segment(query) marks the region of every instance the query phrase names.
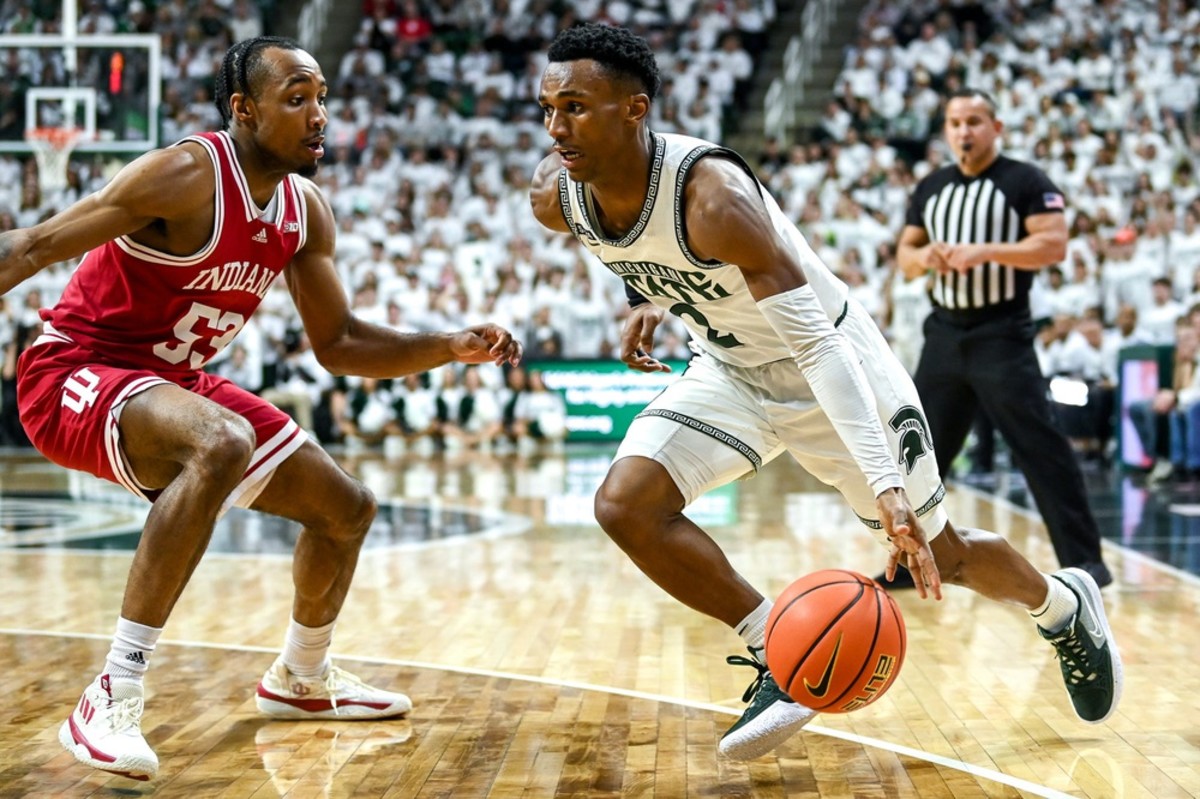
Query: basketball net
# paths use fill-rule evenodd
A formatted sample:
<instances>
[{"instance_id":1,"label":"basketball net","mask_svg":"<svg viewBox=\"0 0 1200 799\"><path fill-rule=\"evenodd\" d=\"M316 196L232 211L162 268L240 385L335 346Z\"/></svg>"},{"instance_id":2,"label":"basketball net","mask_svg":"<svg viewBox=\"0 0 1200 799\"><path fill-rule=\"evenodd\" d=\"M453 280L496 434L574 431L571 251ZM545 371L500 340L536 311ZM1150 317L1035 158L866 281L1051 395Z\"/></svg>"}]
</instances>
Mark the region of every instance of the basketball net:
<instances>
[{"instance_id":1,"label":"basketball net","mask_svg":"<svg viewBox=\"0 0 1200 799\"><path fill-rule=\"evenodd\" d=\"M41 127L29 129L25 133L25 140L31 146L38 165L38 182L43 195L65 189L68 184L68 166L70 156L83 134L81 129L73 127Z\"/></svg>"}]
</instances>

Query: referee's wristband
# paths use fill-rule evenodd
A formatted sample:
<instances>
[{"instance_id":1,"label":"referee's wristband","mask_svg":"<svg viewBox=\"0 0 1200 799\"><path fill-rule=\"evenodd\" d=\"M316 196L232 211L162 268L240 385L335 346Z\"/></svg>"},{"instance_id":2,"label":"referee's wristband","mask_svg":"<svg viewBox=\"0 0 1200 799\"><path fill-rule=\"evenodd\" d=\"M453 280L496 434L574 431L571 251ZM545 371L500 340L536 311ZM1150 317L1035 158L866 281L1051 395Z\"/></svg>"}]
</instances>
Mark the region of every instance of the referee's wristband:
<instances>
[{"instance_id":1,"label":"referee's wristband","mask_svg":"<svg viewBox=\"0 0 1200 799\"><path fill-rule=\"evenodd\" d=\"M632 309L649 302L648 298L642 295L638 292L629 284L625 282L624 287L629 306Z\"/></svg>"}]
</instances>

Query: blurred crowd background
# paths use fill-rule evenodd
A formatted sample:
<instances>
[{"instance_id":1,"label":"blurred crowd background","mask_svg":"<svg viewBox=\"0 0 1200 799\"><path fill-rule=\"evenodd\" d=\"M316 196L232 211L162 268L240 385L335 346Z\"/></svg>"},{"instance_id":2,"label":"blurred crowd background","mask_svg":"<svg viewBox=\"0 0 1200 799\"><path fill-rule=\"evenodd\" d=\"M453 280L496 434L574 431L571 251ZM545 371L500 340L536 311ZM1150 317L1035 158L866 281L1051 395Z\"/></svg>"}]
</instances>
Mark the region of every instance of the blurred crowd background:
<instances>
[{"instance_id":1,"label":"blurred crowd background","mask_svg":"<svg viewBox=\"0 0 1200 799\"><path fill-rule=\"evenodd\" d=\"M1033 300L1040 328L1038 350L1046 374L1086 386L1088 419L1069 407L1062 414L1084 457L1111 458L1111 428L1095 418L1111 412L1120 349L1135 344L1171 345L1200 335L1200 190L1197 183L1200 8L1185 0L914 0L873 0L865 5L818 124L787 141L762 136L742 152L820 254L875 317L907 367L915 366L928 302L922 280L906 281L896 272L895 243L914 182L947 160L939 135L945 94L965 85L993 96L1004 127L1002 152L1040 165L1064 191L1071 236L1067 261L1039 274ZM613 357L627 306L621 282L568 237L542 230L528 210L528 180L549 145L536 99L547 46L557 30L585 19L629 26L649 39L665 81L651 128L724 141L738 128L750 87L771 77L760 56L778 30L773 0L364 0L355 42L336 63L322 63L329 85L326 160L317 178L340 220L336 261L355 311L368 320L406 330L443 330L493 320L524 338L529 362ZM558 447L564 435L561 402L533 370L449 367L402 381L336 380L315 363L281 282L236 341L210 368L279 403L323 441L367 445L390 438L407 446ZM281 8L262 0L85 0L78 19L81 32L158 32L163 42L161 142L220 125L212 99L213 78L230 43L272 30ZM0 230L31 225L102 186L120 165L109 157L74 157L66 189L42 194L35 159L0 156ZM0 340L5 346L0 443L23 444L11 387L15 357L38 331L37 308L54 304L75 264L63 262L0 299ZM0 129L23 129L23 92L53 78L55 68L12 49L1 54ZM57 2L1 0L0 32L54 32L61 24ZM661 329L656 357L685 360L690 356L683 325L671 320ZM1178 355L1194 367L1174 370L1176 382L1193 379L1197 346Z\"/></svg>"}]
</instances>

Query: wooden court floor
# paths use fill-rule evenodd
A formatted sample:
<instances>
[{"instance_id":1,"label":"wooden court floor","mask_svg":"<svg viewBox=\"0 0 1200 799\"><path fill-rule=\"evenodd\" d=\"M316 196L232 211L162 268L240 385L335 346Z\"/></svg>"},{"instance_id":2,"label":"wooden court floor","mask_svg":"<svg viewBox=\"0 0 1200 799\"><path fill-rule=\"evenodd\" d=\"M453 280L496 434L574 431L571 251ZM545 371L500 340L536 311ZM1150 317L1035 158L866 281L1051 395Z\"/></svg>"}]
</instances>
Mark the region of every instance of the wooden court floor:
<instances>
[{"instance_id":1,"label":"wooden court floor","mask_svg":"<svg viewBox=\"0 0 1200 799\"><path fill-rule=\"evenodd\" d=\"M143 731L162 761L158 779L143 784L81 767L57 745L56 730L102 662L118 612L140 508L90 480L68 475L34 457L8 455L0 466L0 797L748 797L964 799L978 797L1200 797L1199 580L1115 547L1107 551L1118 581L1103 592L1125 661L1126 687L1120 711L1102 726L1084 725L1071 712L1052 654L1024 613L951 588L941 604L898 594L908 627L909 652L895 688L872 706L848 715L824 715L772 755L743 765L718 758L717 741L739 712L750 672L723 662L740 647L733 632L674 603L641 575L591 522L590 496L608 461L604 451L570 451L564 456L355 457L344 464L372 487L385 504L334 637L335 656L363 678L410 693L416 706L408 719L382 722L280 722L256 715L252 690L280 644L290 609L289 527L254 514L230 514L177 607L151 663ZM804 572L831 566L878 573L885 555L838 499L783 459L693 508L743 573L771 594ZM953 519L1002 532L1044 569L1055 565L1043 529L1024 511L959 487L947 498Z\"/></svg>"}]
</instances>

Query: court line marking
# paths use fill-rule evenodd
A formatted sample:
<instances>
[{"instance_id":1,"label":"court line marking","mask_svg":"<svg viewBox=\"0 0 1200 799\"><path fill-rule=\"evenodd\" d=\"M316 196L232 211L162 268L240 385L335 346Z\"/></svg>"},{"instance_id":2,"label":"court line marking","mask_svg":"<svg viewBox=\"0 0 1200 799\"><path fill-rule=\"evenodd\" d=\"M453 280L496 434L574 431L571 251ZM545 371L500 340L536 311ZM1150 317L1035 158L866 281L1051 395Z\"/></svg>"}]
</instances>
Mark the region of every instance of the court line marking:
<instances>
[{"instance_id":1,"label":"court line marking","mask_svg":"<svg viewBox=\"0 0 1200 799\"><path fill-rule=\"evenodd\" d=\"M608 694L739 717L741 711L724 705L687 700L676 697L590 683L494 670L392 658L358 656L344 653L331 653L331 657L370 664L455 673ZM863 735L831 729L818 724L809 724L803 730L947 767L972 776L1008 786L1045 799L1075 799L1072 795L973 764ZM164 638L157 642L161 645L278 655L279 648ZM103 634L10 628L0 628L0 635L49 637L105 641L112 641L111 635Z\"/></svg>"},{"instance_id":2,"label":"court line marking","mask_svg":"<svg viewBox=\"0 0 1200 799\"><path fill-rule=\"evenodd\" d=\"M1101 543L1103 548L1115 549L1123 556L1140 564L1155 569L1196 587L1200 587L1200 575L1194 575L1170 564L1165 563L1141 552L1124 545L1119 542L1102 536ZM1045 528L1044 518L1035 510L1018 504L1009 499L958 481L951 481L955 489L988 500L1013 512L1038 522Z\"/></svg>"},{"instance_id":3,"label":"court line marking","mask_svg":"<svg viewBox=\"0 0 1200 799\"><path fill-rule=\"evenodd\" d=\"M472 508L464 505L434 501L415 502L410 500L390 497L379 501L380 509L421 510L433 513L455 513L475 516L485 525L479 531L423 541L417 540L367 547L363 550L373 552L406 552L466 544L476 540L492 540L526 534L534 524L529 516L501 510ZM103 507L127 508L134 513L144 505L141 522L134 529L106 529L98 533L79 534L65 533L52 528L9 542L0 541L0 552L27 554L79 554L92 556L133 555L135 549L75 547L66 545L120 535L140 535L142 524L151 507L146 503L112 503L66 497L27 499L16 495L0 496L0 501L10 500L19 503L49 502L77 509L81 503L89 503ZM261 558L271 560L293 560L294 552L213 552L205 552L205 559L230 559ZM250 509L237 509L243 513L257 514L261 512ZM299 525L294 522L284 520L286 524ZM217 524L228 523L222 518Z\"/></svg>"}]
</instances>

